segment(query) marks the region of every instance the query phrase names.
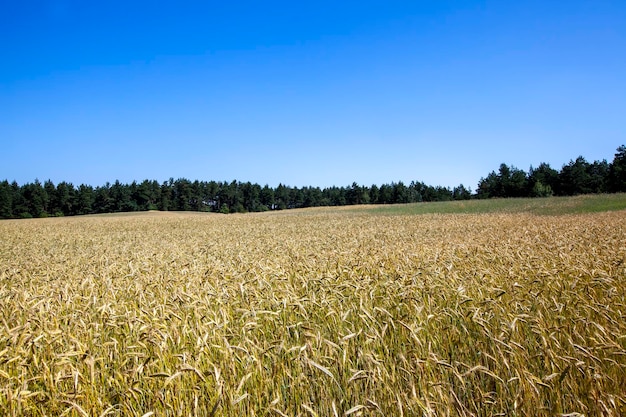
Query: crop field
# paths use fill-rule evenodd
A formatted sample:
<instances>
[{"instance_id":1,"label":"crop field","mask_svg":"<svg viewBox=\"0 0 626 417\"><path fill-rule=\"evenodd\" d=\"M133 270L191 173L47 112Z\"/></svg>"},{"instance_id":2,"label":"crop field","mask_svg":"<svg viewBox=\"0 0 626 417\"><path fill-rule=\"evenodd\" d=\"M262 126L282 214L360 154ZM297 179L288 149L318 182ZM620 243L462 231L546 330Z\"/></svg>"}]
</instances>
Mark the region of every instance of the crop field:
<instances>
[{"instance_id":1,"label":"crop field","mask_svg":"<svg viewBox=\"0 0 626 417\"><path fill-rule=\"evenodd\" d=\"M540 214L526 210L436 214L366 207L353 207L234 215L187 213L156 213L1 221L0 226L0 415L13 416L319 416L626 416L626 210L580 213Z\"/></svg>"}]
</instances>

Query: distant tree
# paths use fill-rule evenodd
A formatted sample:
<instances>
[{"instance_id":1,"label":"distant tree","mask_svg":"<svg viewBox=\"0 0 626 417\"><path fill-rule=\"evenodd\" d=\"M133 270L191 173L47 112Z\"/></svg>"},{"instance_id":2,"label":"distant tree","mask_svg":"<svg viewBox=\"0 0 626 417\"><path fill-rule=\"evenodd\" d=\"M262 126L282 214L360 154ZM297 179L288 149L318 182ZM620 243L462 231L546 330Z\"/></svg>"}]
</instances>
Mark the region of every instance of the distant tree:
<instances>
[{"instance_id":1,"label":"distant tree","mask_svg":"<svg viewBox=\"0 0 626 417\"><path fill-rule=\"evenodd\" d=\"M130 185L122 184L123 190L124 200L122 204L121 212L131 212L139 210L138 204L136 198L138 194L138 185L136 181L133 181Z\"/></svg>"},{"instance_id":2,"label":"distant tree","mask_svg":"<svg viewBox=\"0 0 626 417\"><path fill-rule=\"evenodd\" d=\"M570 161L568 165L564 165L559 175L560 185L559 189L563 195L573 195L584 194L592 192L591 183L591 178L589 174L589 164L584 157L580 156L574 161Z\"/></svg>"},{"instance_id":3,"label":"distant tree","mask_svg":"<svg viewBox=\"0 0 626 417\"><path fill-rule=\"evenodd\" d=\"M609 163L605 159L600 161L595 161L587 166L587 173L589 178L588 187L588 192L595 193L603 193L608 192L609 188L609 179L610 167Z\"/></svg>"},{"instance_id":4,"label":"distant tree","mask_svg":"<svg viewBox=\"0 0 626 417\"><path fill-rule=\"evenodd\" d=\"M347 191L346 202L348 205L352 205L361 204L361 189L359 185L355 182L353 182L351 186Z\"/></svg>"},{"instance_id":5,"label":"distant tree","mask_svg":"<svg viewBox=\"0 0 626 417\"><path fill-rule=\"evenodd\" d=\"M371 202L371 197L369 193L369 188L361 185L360 190L360 198L359 196L360 203L358 204L370 204Z\"/></svg>"},{"instance_id":6,"label":"distant tree","mask_svg":"<svg viewBox=\"0 0 626 417\"><path fill-rule=\"evenodd\" d=\"M503 188L500 183L500 180L497 174L493 171L487 175L487 177L480 179L477 189L477 194L478 198L484 199L488 198L501 197L500 192L502 192Z\"/></svg>"},{"instance_id":7,"label":"distant tree","mask_svg":"<svg viewBox=\"0 0 626 417\"><path fill-rule=\"evenodd\" d=\"M211 181L204 184L204 188L205 202L207 206L207 210L214 211L218 211L218 204L220 185L217 181Z\"/></svg>"},{"instance_id":8,"label":"distant tree","mask_svg":"<svg viewBox=\"0 0 626 417\"><path fill-rule=\"evenodd\" d=\"M275 202L274 201L274 190L271 188L266 184L262 189L260 193L260 203L263 208L268 209L274 209Z\"/></svg>"},{"instance_id":9,"label":"distant tree","mask_svg":"<svg viewBox=\"0 0 626 417\"><path fill-rule=\"evenodd\" d=\"M370 196L370 202L373 203L378 203L379 201L379 188L377 185L373 184L370 188L369 194Z\"/></svg>"},{"instance_id":10,"label":"distant tree","mask_svg":"<svg viewBox=\"0 0 626 417\"><path fill-rule=\"evenodd\" d=\"M471 198L471 190L466 188L463 184L460 184L460 185L454 188L452 194L452 198L455 200L467 200Z\"/></svg>"},{"instance_id":11,"label":"distant tree","mask_svg":"<svg viewBox=\"0 0 626 417\"><path fill-rule=\"evenodd\" d=\"M8 219L13 217L13 190L11 186L7 180L3 180L5 181L0 182L0 218Z\"/></svg>"},{"instance_id":12,"label":"distant tree","mask_svg":"<svg viewBox=\"0 0 626 417\"><path fill-rule=\"evenodd\" d=\"M502 163L499 168L498 176L498 180L496 183L496 188L495 197L508 197L507 192L510 188L511 173L511 169L506 164Z\"/></svg>"},{"instance_id":13,"label":"distant tree","mask_svg":"<svg viewBox=\"0 0 626 417\"><path fill-rule=\"evenodd\" d=\"M191 185L190 206L192 211L206 211L205 197L204 194L203 184L195 179Z\"/></svg>"},{"instance_id":14,"label":"distant tree","mask_svg":"<svg viewBox=\"0 0 626 417\"><path fill-rule=\"evenodd\" d=\"M438 187L435 187L436 192L436 196L437 196L435 201L449 201L453 200L453 191L450 189L446 187L440 186L436 186Z\"/></svg>"},{"instance_id":15,"label":"distant tree","mask_svg":"<svg viewBox=\"0 0 626 417\"><path fill-rule=\"evenodd\" d=\"M46 197L44 204L44 211L50 215L53 215L55 211L60 211L60 207L55 210L52 206L55 196L56 192L56 188L52 181L49 178L43 185Z\"/></svg>"},{"instance_id":16,"label":"distant tree","mask_svg":"<svg viewBox=\"0 0 626 417\"><path fill-rule=\"evenodd\" d=\"M229 198L230 196L229 207L231 208L231 212L241 213L245 212L245 208L243 204L243 195L241 185L238 181L234 180L229 184Z\"/></svg>"},{"instance_id":17,"label":"distant tree","mask_svg":"<svg viewBox=\"0 0 626 417\"><path fill-rule=\"evenodd\" d=\"M421 202L423 201L423 187L422 183L414 181L412 181L407 188L408 188L407 193L408 191L408 199L410 203Z\"/></svg>"},{"instance_id":18,"label":"distant tree","mask_svg":"<svg viewBox=\"0 0 626 417\"><path fill-rule=\"evenodd\" d=\"M536 197L545 197L550 196L559 189L559 172L546 163L542 163L536 168L530 167L528 176L529 196Z\"/></svg>"},{"instance_id":19,"label":"distant tree","mask_svg":"<svg viewBox=\"0 0 626 417\"><path fill-rule=\"evenodd\" d=\"M117 179L114 184L110 188L110 196L112 200L112 206L111 208L113 212L135 211L137 209L135 202L131 199L132 192L131 187L127 185L123 184Z\"/></svg>"},{"instance_id":20,"label":"distant tree","mask_svg":"<svg viewBox=\"0 0 626 417\"><path fill-rule=\"evenodd\" d=\"M57 184L53 206L58 210L54 215L60 215L69 216L75 214L75 190L73 184L64 181Z\"/></svg>"},{"instance_id":21,"label":"distant tree","mask_svg":"<svg viewBox=\"0 0 626 417\"><path fill-rule=\"evenodd\" d=\"M184 178L178 178L174 183L173 196L174 206L174 210L183 211L187 211L191 210L191 201L192 195L191 182Z\"/></svg>"},{"instance_id":22,"label":"distant tree","mask_svg":"<svg viewBox=\"0 0 626 417\"><path fill-rule=\"evenodd\" d=\"M260 204L260 196L261 190L259 185L248 182L241 184L242 202L244 210L248 212L253 212L258 211Z\"/></svg>"},{"instance_id":23,"label":"distant tree","mask_svg":"<svg viewBox=\"0 0 626 417\"><path fill-rule=\"evenodd\" d=\"M304 189L296 187L289 187L289 199L288 208L303 208L305 203L305 196Z\"/></svg>"},{"instance_id":24,"label":"distant tree","mask_svg":"<svg viewBox=\"0 0 626 417\"><path fill-rule=\"evenodd\" d=\"M43 217L47 216L47 212L45 210L48 198L44 188L37 179L34 183L26 184L21 187L28 213L33 217Z\"/></svg>"},{"instance_id":25,"label":"distant tree","mask_svg":"<svg viewBox=\"0 0 626 417\"><path fill-rule=\"evenodd\" d=\"M379 190L379 197L377 203L382 204L389 204L393 203L394 195L393 187L386 184L382 184Z\"/></svg>"},{"instance_id":26,"label":"distant tree","mask_svg":"<svg viewBox=\"0 0 626 417\"><path fill-rule=\"evenodd\" d=\"M241 212L245 211L242 201L242 196L238 181L233 181L230 183L222 183L220 189L218 198L219 202L219 212Z\"/></svg>"},{"instance_id":27,"label":"distant tree","mask_svg":"<svg viewBox=\"0 0 626 417\"><path fill-rule=\"evenodd\" d=\"M436 187L431 185L425 185L423 188L423 200L427 202L434 202L439 200L438 192Z\"/></svg>"},{"instance_id":28,"label":"distant tree","mask_svg":"<svg viewBox=\"0 0 626 417\"><path fill-rule=\"evenodd\" d=\"M533 184L533 188L530 192L530 197L548 197L553 195L553 193L552 188L548 185L544 185L541 181L537 181Z\"/></svg>"},{"instance_id":29,"label":"distant tree","mask_svg":"<svg viewBox=\"0 0 626 417\"><path fill-rule=\"evenodd\" d=\"M113 211L113 200L110 194L110 183L107 182L104 186L96 187L94 191L94 202L92 208L95 213L109 213Z\"/></svg>"},{"instance_id":30,"label":"distant tree","mask_svg":"<svg viewBox=\"0 0 626 417\"><path fill-rule=\"evenodd\" d=\"M285 187L281 182L276 189L274 194L276 209L281 210L288 208L289 200L289 191L286 186Z\"/></svg>"},{"instance_id":31,"label":"distant tree","mask_svg":"<svg viewBox=\"0 0 626 417\"><path fill-rule=\"evenodd\" d=\"M76 213L81 215L90 214L94 213L94 206L96 195L93 188L90 185L82 184L78 187L76 201Z\"/></svg>"},{"instance_id":32,"label":"distant tree","mask_svg":"<svg viewBox=\"0 0 626 417\"><path fill-rule=\"evenodd\" d=\"M32 216L29 212L28 203L24 196L23 190L16 181L11 182L12 205L12 209L13 217L21 218L32 217Z\"/></svg>"},{"instance_id":33,"label":"distant tree","mask_svg":"<svg viewBox=\"0 0 626 417\"><path fill-rule=\"evenodd\" d=\"M160 197L159 201L157 205L159 210L163 211L174 210L173 197L173 185L174 181L173 178L170 178L169 181L164 182L160 187Z\"/></svg>"},{"instance_id":34,"label":"distant tree","mask_svg":"<svg viewBox=\"0 0 626 417\"><path fill-rule=\"evenodd\" d=\"M234 180L225 186L226 193L226 197L227 204L231 213L243 213L246 211L243 202L243 196L241 184L238 181Z\"/></svg>"},{"instance_id":35,"label":"distant tree","mask_svg":"<svg viewBox=\"0 0 626 417\"><path fill-rule=\"evenodd\" d=\"M394 204L407 203L409 202L409 196L408 189L402 181L397 182L399 183L392 183L392 189L393 187L392 196L392 201Z\"/></svg>"},{"instance_id":36,"label":"distant tree","mask_svg":"<svg viewBox=\"0 0 626 417\"><path fill-rule=\"evenodd\" d=\"M333 186L325 189L325 196L328 200L331 206L341 206L346 205L347 201L347 193L346 188L342 187Z\"/></svg>"},{"instance_id":37,"label":"distant tree","mask_svg":"<svg viewBox=\"0 0 626 417\"><path fill-rule=\"evenodd\" d=\"M626 192L626 146L624 145L619 146L609 169L608 180L608 190L612 192Z\"/></svg>"},{"instance_id":38,"label":"distant tree","mask_svg":"<svg viewBox=\"0 0 626 417\"><path fill-rule=\"evenodd\" d=\"M528 183L527 180L527 174L522 170L518 169L512 166L510 170L510 175L507 182L508 183L505 189L505 193L506 197L523 197L527 196Z\"/></svg>"},{"instance_id":39,"label":"distant tree","mask_svg":"<svg viewBox=\"0 0 626 417\"><path fill-rule=\"evenodd\" d=\"M142 211L149 210L157 210L157 203L160 198L160 187L157 181L151 181L146 179L140 184L135 187L131 195L132 200L134 200L138 210Z\"/></svg>"},{"instance_id":40,"label":"distant tree","mask_svg":"<svg viewBox=\"0 0 626 417\"><path fill-rule=\"evenodd\" d=\"M522 197L527 195L528 185L527 175L524 171L502 163L497 174L493 171L485 178L481 178L477 191L478 198L492 198L497 197L501 198L508 197Z\"/></svg>"},{"instance_id":41,"label":"distant tree","mask_svg":"<svg viewBox=\"0 0 626 417\"><path fill-rule=\"evenodd\" d=\"M322 190L318 187L305 187L302 189L304 196L304 207L317 207L323 205L323 195Z\"/></svg>"}]
</instances>

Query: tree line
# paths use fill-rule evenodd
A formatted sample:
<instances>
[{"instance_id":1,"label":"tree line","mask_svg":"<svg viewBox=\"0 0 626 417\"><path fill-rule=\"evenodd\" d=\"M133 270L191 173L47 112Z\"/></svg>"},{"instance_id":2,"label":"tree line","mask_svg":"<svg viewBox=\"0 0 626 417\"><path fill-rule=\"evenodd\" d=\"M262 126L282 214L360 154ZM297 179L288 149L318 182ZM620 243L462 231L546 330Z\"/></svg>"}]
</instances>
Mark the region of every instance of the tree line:
<instances>
[{"instance_id":1,"label":"tree line","mask_svg":"<svg viewBox=\"0 0 626 417\"><path fill-rule=\"evenodd\" d=\"M318 187L292 187L281 184L274 188L246 182L191 181L185 178L171 179L162 183L152 180L145 180L140 183L123 184L117 181L113 184L95 187L83 184L78 187L64 181L55 186L50 180L42 184L38 181L20 186L16 182L0 181L0 218L23 218L157 210L166 211L197 211L226 213L241 212L253 212L323 206L337 206L361 204L383 204L449 200L470 198L471 192L461 185L452 189L428 186L422 183L413 182L408 186L400 182L388 185L365 187L354 183L349 187L330 187L322 189Z\"/></svg>"},{"instance_id":2,"label":"tree line","mask_svg":"<svg viewBox=\"0 0 626 417\"><path fill-rule=\"evenodd\" d=\"M626 192L626 145L618 148L613 161L609 164L606 160L589 163L581 156L565 165L558 171L543 163L527 172L502 163L498 171L493 171L479 181L476 194L462 184L453 188L429 185L414 181L407 185L400 181L389 184L365 186L354 183L350 186L316 187L293 187L281 184L276 187L262 186L248 182L191 181L185 178L173 179L160 183L154 180L124 184L119 181L95 187L84 184L75 187L72 183L62 182L55 185L50 179L42 184L39 180L22 185L6 180L0 182L0 218L24 218L154 210L169 211L196 211L225 213L242 212L253 212L323 206L336 206L366 204L388 204L460 200L475 198L537 197L573 195L591 193Z\"/></svg>"},{"instance_id":3,"label":"tree line","mask_svg":"<svg viewBox=\"0 0 626 417\"><path fill-rule=\"evenodd\" d=\"M498 172L493 171L479 181L476 197L481 198L531 197L562 196L568 196L584 194L626 192L626 146L622 145L618 149L611 164L604 160L591 163L581 156L562 166L560 171L551 168L549 164L541 163L536 169L531 166L528 173L515 167L504 164L500 165Z\"/></svg>"}]
</instances>

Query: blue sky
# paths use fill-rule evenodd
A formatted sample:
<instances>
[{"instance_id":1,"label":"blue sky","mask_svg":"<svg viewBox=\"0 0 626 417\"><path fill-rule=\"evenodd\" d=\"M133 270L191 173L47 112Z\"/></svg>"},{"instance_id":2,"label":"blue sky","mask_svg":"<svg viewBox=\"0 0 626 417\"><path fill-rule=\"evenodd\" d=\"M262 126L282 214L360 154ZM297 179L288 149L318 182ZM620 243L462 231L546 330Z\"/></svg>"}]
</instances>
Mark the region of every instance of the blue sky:
<instances>
[{"instance_id":1,"label":"blue sky","mask_svg":"<svg viewBox=\"0 0 626 417\"><path fill-rule=\"evenodd\" d=\"M321 186L421 181L431 185L455 186L462 183L474 190L479 180L503 162L525 170L546 161L557 169L580 154L588 160L612 159L616 148L626 142L626 1L315 1L211 2L26 0L0 3L0 178L22 184L36 179L102 185L107 182L177 178L230 181L234 179L272 185Z\"/></svg>"}]
</instances>

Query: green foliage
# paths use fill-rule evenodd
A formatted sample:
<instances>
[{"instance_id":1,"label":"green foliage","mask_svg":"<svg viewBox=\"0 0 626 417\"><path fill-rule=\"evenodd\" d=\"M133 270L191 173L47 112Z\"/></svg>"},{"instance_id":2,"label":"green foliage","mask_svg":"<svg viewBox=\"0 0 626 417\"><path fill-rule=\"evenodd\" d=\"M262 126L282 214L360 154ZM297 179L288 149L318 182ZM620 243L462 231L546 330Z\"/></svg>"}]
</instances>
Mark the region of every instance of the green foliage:
<instances>
[{"instance_id":1,"label":"green foliage","mask_svg":"<svg viewBox=\"0 0 626 417\"><path fill-rule=\"evenodd\" d=\"M553 195L553 193L552 188L548 185L544 185L542 182L538 181L533 185L533 188L531 192L531 197L549 197Z\"/></svg>"},{"instance_id":2,"label":"green foliage","mask_svg":"<svg viewBox=\"0 0 626 417\"><path fill-rule=\"evenodd\" d=\"M180 178L176 180L172 178L160 184L156 181L147 179L139 183L124 184L119 181L94 188L83 183L76 189L72 183L62 182L56 186L49 180L42 184L38 181L20 186L15 182L9 184L7 180L0 183L0 218L22 217L25 212L35 217L100 213L126 212L152 210L239 213L312 207L372 204L401 204L423 202L466 201L475 198L481 199L561 196L626 191L626 145L618 148L612 164L605 160L589 163L581 156L565 165L558 172L544 162L536 168L531 167L528 173L513 166L501 164L497 172L493 171L480 180L475 195L462 184L452 189L445 187L428 185L414 181L407 185L401 181L388 184L366 186L353 182L349 187L292 187L282 184L275 188L247 182L209 182Z\"/></svg>"},{"instance_id":3,"label":"green foliage","mask_svg":"<svg viewBox=\"0 0 626 417\"><path fill-rule=\"evenodd\" d=\"M453 199L456 200L467 200L471 198L471 190L466 188L463 184L462 184L453 189Z\"/></svg>"},{"instance_id":4,"label":"green foliage","mask_svg":"<svg viewBox=\"0 0 626 417\"><path fill-rule=\"evenodd\" d=\"M93 213L93 205L95 201L95 195L94 191L92 187L87 185L81 184L78 190L76 200L76 210L78 214L89 214Z\"/></svg>"},{"instance_id":5,"label":"green foliage","mask_svg":"<svg viewBox=\"0 0 626 417\"><path fill-rule=\"evenodd\" d=\"M12 209L13 203L13 189L7 180L0 182L0 218L9 218L13 217L13 213Z\"/></svg>"},{"instance_id":6,"label":"green foliage","mask_svg":"<svg viewBox=\"0 0 626 417\"><path fill-rule=\"evenodd\" d=\"M497 174L493 171L485 178L479 182L478 191L479 198L510 197L520 197L527 196L528 178L525 172L514 167L510 167L505 164L501 164Z\"/></svg>"},{"instance_id":7,"label":"green foliage","mask_svg":"<svg viewBox=\"0 0 626 417\"><path fill-rule=\"evenodd\" d=\"M626 192L626 146L623 145L618 148L613 161L609 169L609 177L608 181L609 185L609 190L612 192Z\"/></svg>"}]
</instances>

